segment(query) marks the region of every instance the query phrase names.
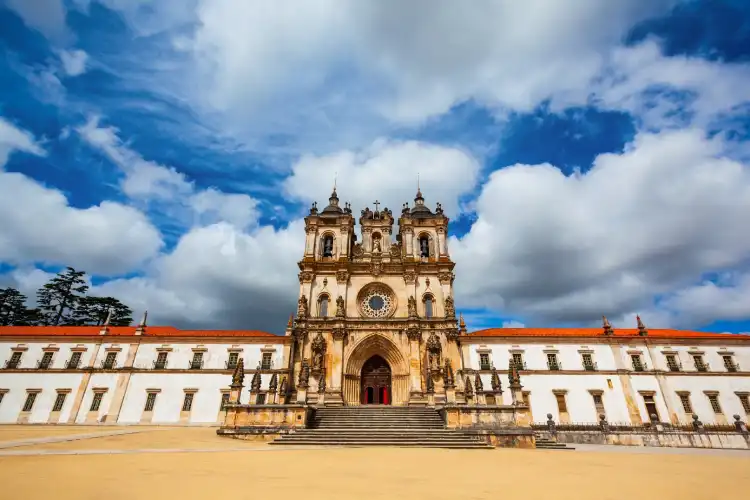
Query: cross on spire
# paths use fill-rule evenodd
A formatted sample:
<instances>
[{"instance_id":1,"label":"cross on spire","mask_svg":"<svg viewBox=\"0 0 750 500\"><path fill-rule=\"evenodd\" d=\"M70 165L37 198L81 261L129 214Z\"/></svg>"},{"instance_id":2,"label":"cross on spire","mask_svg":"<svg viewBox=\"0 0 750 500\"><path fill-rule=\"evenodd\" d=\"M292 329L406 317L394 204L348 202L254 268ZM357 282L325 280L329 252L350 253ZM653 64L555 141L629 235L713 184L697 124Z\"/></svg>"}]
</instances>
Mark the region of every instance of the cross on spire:
<instances>
[{"instance_id":1,"label":"cross on spire","mask_svg":"<svg viewBox=\"0 0 750 500\"><path fill-rule=\"evenodd\" d=\"M379 206L380 202L376 199L376 202L375 200L374 204L376 208L376 211L379 211Z\"/></svg>"}]
</instances>

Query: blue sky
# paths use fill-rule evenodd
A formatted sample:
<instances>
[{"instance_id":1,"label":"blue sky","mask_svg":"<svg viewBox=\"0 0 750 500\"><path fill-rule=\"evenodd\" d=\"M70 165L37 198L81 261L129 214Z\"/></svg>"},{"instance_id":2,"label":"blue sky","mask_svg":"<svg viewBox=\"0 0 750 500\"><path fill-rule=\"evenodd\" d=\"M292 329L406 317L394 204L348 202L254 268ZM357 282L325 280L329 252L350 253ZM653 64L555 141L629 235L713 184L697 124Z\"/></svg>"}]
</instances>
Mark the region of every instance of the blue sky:
<instances>
[{"instance_id":1,"label":"blue sky","mask_svg":"<svg viewBox=\"0 0 750 500\"><path fill-rule=\"evenodd\" d=\"M741 1L534 1L515 6L489 0L457 11L451 2L366 4L324 1L271 9L259 3L230 1L4 0L0 6L0 200L0 281L30 293L62 266L71 265L91 273L95 292L115 295L159 322L183 326L260 328L279 333L296 299L296 266L304 235L300 221L313 199L324 204L336 176L341 197L358 211L378 198L394 209L413 197L418 173L428 204L442 203L452 220L450 250L457 263L456 300L471 327L596 325L605 313L617 327L632 327L639 312L649 326L739 332L750 331L750 147L750 7Z\"/></svg>"}]
</instances>

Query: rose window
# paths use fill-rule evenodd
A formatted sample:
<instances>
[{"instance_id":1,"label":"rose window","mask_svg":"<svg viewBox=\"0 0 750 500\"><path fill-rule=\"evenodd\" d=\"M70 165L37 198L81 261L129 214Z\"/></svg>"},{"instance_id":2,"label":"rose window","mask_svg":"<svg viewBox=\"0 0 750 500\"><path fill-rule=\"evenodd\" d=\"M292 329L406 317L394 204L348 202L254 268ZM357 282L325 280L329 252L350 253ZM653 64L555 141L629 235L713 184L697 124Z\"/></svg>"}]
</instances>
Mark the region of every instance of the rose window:
<instances>
[{"instance_id":1,"label":"rose window","mask_svg":"<svg viewBox=\"0 0 750 500\"><path fill-rule=\"evenodd\" d=\"M364 290L360 294L359 306L361 311L364 316L375 318L382 318L390 316L395 308L395 303L392 292L384 286L370 287Z\"/></svg>"}]
</instances>

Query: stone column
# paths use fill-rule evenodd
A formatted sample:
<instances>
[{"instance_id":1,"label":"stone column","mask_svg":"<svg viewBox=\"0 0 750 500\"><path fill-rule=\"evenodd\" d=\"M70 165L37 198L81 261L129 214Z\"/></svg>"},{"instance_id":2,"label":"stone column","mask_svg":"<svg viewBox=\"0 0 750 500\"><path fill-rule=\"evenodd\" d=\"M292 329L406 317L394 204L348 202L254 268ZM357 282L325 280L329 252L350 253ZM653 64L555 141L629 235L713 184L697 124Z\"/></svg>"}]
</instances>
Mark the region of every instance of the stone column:
<instances>
[{"instance_id":1,"label":"stone column","mask_svg":"<svg viewBox=\"0 0 750 500\"><path fill-rule=\"evenodd\" d=\"M437 227L438 245L438 256L447 256L446 241L446 235L445 228L441 227Z\"/></svg>"},{"instance_id":2,"label":"stone column","mask_svg":"<svg viewBox=\"0 0 750 500\"><path fill-rule=\"evenodd\" d=\"M424 404L423 390L421 381L422 377L420 350L421 332L417 326L409 326L406 331L408 337L410 350L409 355L410 392L409 397L409 404Z\"/></svg>"},{"instance_id":3,"label":"stone column","mask_svg":"<svg viewBox=\"0 0 750 500\"><path fill-rule=\"evenodd\" d=\"M140 345L140 341L130 344L125 363L122 367L127 370L123 373L119 374L112 402L108 411L103 418L102 422L117 422L124 401L131 377L135 359Z\"/></svg>"},{"instance_id":4,"label":"stone column","mask_svg":"<svg viewBox=\"0 0 750 500\"><path fill-rule=\"evenodd\" d=\"M629 373L622 357L622 346L613 344L610 346L613 352L613 356L615 360L615 367L618 372L618 376L623 392L631 424L641 424L643 421L636 401L635 392L632 386Z\"/></svg>"},{"instance_id":5,"label":"stone column","mask_svg":"<svg viewBox=\"0 0 750 500\"><path fill-rule=\"evenodd\" d=\"M333 343L331 351L330 382L330 388L327 392L326 401L326 405L337 406L343 406L342 384L343 376L343 345L347 332L343 326L339 326L332 330Z\"/></svg>"},{"instance_id":6,"label":"stone column","mask_svg":"<svg viewBox=\"0 0 750 500\"><path fill-rule=\"evenodd\" d=\"M406 251L406 256L413 256L413 232L411 228L405 228L402 234L403 241L401 243L405 245Z\"/></svg>"}]
</instances>

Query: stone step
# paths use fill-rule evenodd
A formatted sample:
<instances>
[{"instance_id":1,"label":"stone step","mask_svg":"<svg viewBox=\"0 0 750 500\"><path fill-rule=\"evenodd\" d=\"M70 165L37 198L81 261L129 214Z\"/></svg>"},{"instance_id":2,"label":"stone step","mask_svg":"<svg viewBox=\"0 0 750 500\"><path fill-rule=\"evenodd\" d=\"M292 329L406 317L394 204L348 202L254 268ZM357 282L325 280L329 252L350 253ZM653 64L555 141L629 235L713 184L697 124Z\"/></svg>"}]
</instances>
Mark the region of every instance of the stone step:
<instances>
[{"instance_id":1,"label":"stone step","mask_svg":"<svg viewBox=\"0 0 750 500\"><path fill-rule=\"evenodd\" d=\"M415 442L396 440L398 441L366 442L341 442L329 440L294 442L276 440L269 443L271 445L302 446L327 446L360 447L403 447L426 448L463 449L493 449L493 447L485 443L476 442L476 443L467 442L457 443L443 443L415 441Z\"/></svg>"},{"instance_id":2,"label":"stone step","mask_svg":"<svg viewBox=\"0 0 750 500\"><path fill-rule=\"evenodd\" d=\"M442 429L421 429L417 430L411 429L378 429L374 430L356 429L304 429L288 435L289 436L297 435L332 436L369 436L378 437L395 435L402 436L431 436L442 437L446 436L455 437L465 437L465 435L459 432Z\"/></svg>"},{"instance_id":3,"label":"stone step","mask_svg":"<svg viewBox=\"0 0 750 500\"><path fill-rule=\"evenodd\" d=\"M371 423L370 425L353 423L348 424L336 423L332 423L322 423L310 426L313 429L361 429L365 430L370 429L388 429L393 428L416 429L445 429L444 425L434 424L418 424L406 425L379 423Z\"/></svg>"}]
</instances>

